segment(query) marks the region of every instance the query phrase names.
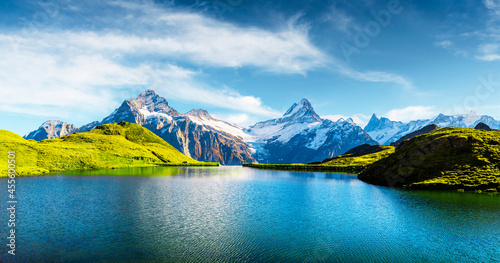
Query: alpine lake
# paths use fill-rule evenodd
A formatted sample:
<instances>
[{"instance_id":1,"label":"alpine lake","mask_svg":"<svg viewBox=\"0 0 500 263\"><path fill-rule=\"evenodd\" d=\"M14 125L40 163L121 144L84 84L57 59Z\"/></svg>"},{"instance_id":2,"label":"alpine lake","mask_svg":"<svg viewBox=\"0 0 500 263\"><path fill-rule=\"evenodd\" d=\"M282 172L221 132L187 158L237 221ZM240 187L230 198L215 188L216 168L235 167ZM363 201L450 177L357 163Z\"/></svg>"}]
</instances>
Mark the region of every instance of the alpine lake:
<instances>
[{"instance_id":1,"label":"alpine lake","mask_svg":"<svg viewBox=\"0 0 500 263\"><path fill-rule=\"evenodd\" d=\"M357 179L356 175L335 173L262 170L235 166L218 167L158 167L68 172L45 176L16 177L16 256L7 253L8 220L9 216L8 205L7 178L0 178L0 188L5 190L0 199L4 207L0 212L3 246L0 262L500 262L500 195L442 191L413 191L369 185Z\"/></svg>"}]
</instances>

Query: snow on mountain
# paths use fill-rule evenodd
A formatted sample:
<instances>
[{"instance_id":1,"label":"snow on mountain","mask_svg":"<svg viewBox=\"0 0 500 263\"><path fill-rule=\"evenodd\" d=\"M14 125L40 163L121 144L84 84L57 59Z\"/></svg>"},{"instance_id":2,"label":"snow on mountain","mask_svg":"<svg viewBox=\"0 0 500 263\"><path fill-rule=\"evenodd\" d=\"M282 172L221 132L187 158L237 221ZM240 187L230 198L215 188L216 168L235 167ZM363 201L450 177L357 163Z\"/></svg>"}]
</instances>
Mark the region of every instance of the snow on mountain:
<instances>
[{"instance_id":1,"label":"snow on mountain","mask_svg":"<svg viewBox=\"0 0 500 263\"><path fill-rule=\"evenodd\" d=\"M157 124L165 121L170 122L172 121L172 116L177 116L182 115L176 111L176 110L169 106L165 98L159 96L152 89L147 89L134 99L125 100L112 114L102 120L100 124L104 124L123 121L140 124L156 122Z\"/></svg>"},{"instance_id":2,"label":"snow on mountain","mask_svg":"<svg viewBox=\"0 0 500 263\"><path fill-rule=\"evenodd\" d=\"M198 160L219 162L223 164L239 164L243 162L253 162L257 159L262 162L271 163L290 163L299 162L304 163L321 160L341 154L354 147L365 143L376 144L362 128L356 125L352 119L334 121L322 119L316 112L308 100L303 98L299 103L294 103L285 113L282 117L257 123L247 128L242 128L237 125L213 118L207 111L200 109L191 110L185 114L181 114L167 104L166 99L159 96L152 90L145 90L136 98L126 100L114 111L100 122L92 122L77 129L74 127L67 129L60 128L61 132L53 132L53 128L46 128L54 135L41 134L40 139L48 136L57 137L73 132L84 132L103 124L125 121L138 124L150 130L157 135L185 154ZM51 124L47 127L57 126L59 124Z\"/></svg>"},{"instance_id":3,"label":"snow on mountain","mask_svg":"<svg viewBox=\"0 0 500 263\"><path fill-rule=\"evenodd\" d=\"M303 98L298 104L294 103L285 113L282 117L257 123L245 131L258 139L258 142L266 141L270 139L274 139L279 141L285 143L293 137L305 130L320 124L323 120L315 113L313 108L307 99Z\"/></svg>"},{"instance_id":4,"label":"snow on mountain","mask_svg":"<svg viewBox=\"0 0 500 263\"><path fill-rule=\"evenodd\" d=\"M116 122L125 121L139 124L147 128L162 138L176 148L185 154L198 160L204 161L219 162L223 164L237 164L243 162L253 162L254 160L250 155L256 151L243 141L251 137L244 133L242 128L214 118L206 111L201 109L192 110L182 115L173 108L169 106L167 100L158 95L152 90L146 90L135 99L131 99L127 100L109 116L103 119L102 124L112 122Z\"/></svg>"},{"instance_id":5,"label":"snow on mountain","mask_svg":"<svg viewBox=\"0 0 500 263\"><path fill-rule=\"evenodd\" d=\"M255 140L254 136L253 136L243 131L245 129L235 124L231 124L227 122L213 118L206 110L199 109L195 109L188 112L184 115L189 118L194 122L198 124L206 127L210 127L217 131L227 133L232 135L238 137L244 141L247 142Z\"/></svg>"},{"instance_id":6,"label":"snow on mountain","mask_svg":"<svg viewBox=\"0 0 500 263\"><path fill-rule=\"evenodd\" d=\"M380 118L374 114L367 125L364 130L374 139L381 144L387 145L410 133L418 130L430 124L434 124L440 127L463 127L474 128L478 123L482 122L495 129L500 128L500 122L489 116L485 115L479 115L472 111L470 113L457 115L447 115L441 114L431 119L410 121L409 123L404 123L397 121L392 121L384 117Z\"/></svg>"},{"instance_id":7,"label":"snow on mountain","mask_svg":"<svg viewBox=\"0 0 500 263\"><path fill-rule=\"evenodd\" d=\"M351 120L347 121L342 119L335 122L320 118L315 112L312 106L307 99L303 99L298 103L294 103L285 113L282 117L258 123L248 128L246 132L258 139L249 143L253 145L256 150L255 157L259 162L274 163L306 163L314 161L318 161L341 154L355 146L366 143L377 143Z\"/></svg>"}]
</instances>

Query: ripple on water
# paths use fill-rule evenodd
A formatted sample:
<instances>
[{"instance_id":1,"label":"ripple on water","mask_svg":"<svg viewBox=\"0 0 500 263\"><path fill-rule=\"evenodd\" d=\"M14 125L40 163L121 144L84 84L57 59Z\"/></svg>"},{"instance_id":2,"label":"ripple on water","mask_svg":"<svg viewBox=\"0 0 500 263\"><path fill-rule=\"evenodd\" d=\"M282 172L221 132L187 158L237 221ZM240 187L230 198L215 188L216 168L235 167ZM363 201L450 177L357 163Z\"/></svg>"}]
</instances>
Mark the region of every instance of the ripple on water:
<instances>
[{"instance_id":1,"label":"ripple on water","mask_svg":"<svg viewBox=\"0 0 500 263\"><path fill-rule=\"evenodd\" d=\"M358 180L351 174L269 171L237 167L203 168L161 168L112 170L112 176L96 176L107 172L86 172L43 177L19 178L18 190L19 210L18 240L19 247L18 262L158 262L355 262L435 262L464 261L489 262L500 261L500 196L447 192L412 192L369 185ZM0 210L0 216L6 219L6 211ZM1 179L0 190L7 182ZM2 261L8 257L4 252L1 256ZM5 196L0 196L0 201L6 201Z\"/></svg>"}]
</instances>

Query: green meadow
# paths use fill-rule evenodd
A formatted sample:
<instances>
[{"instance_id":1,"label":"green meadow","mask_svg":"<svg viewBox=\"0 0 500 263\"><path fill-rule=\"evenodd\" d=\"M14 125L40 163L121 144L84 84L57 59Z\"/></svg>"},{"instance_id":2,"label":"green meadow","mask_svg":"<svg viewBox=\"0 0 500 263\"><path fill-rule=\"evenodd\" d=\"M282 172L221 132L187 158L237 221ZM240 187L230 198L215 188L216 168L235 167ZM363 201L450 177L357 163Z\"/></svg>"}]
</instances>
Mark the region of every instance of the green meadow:
<instances>
[{"instance_id":1,"label":"green meadow","mask_svg":"<svg viewBox=\"0 0 500 263\"><path fill-rule=\"evenodd\" d=\"M470 191L480 191L495 192L499 190L500 184L500 131L486 131L467 128L453 128L438 129L426 134L405 141L398 146L394 154L376 162L360 174L358 178L367 182L383 185L387 185L392 181L395 185L413 189L459 190Z\"/></svg>"},{"instance_id":2,"label":"green meadow","mask_svg":"<svg viewBox=\"0 0 500 263\"><path fill-rule=\"evenodd\" d=\"M88 132L74 134L54 139L47 139L39 142L32 140L26 140L14 133L0 129L0 163L7 163L7 151L16 151L16 172L17 176L32 175L40 175L59 171L97 169L108 169L153 166L218 166L218 163L209 163L197 161L183 154L150 131L136 124L123 122L103 125ZM7 176L7 169L2 169L0 176L3 177Z\"/></svg>"}]
</instances>

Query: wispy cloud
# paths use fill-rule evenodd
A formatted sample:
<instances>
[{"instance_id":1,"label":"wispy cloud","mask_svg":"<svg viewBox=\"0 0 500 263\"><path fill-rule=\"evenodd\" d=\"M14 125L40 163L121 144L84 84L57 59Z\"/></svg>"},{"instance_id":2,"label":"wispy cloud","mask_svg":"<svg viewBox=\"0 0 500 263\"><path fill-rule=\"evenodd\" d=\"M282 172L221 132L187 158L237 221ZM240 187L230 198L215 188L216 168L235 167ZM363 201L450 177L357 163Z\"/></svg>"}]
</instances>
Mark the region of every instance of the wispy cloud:
<instances>
[{"instance_id":1,"label":"wispy cloud","mask_svg":"<svg viewBox=\"0 0 500 263\"><path fill-rule=\"evenodd\" d=\"M385 116L390 119L398 121L407 122L414 120L431 118L437 115L438 113L433 106L411 106L406 108L398 109L394 109L389 111Z\"/></svg>"},{"instance_id":2,"label":"wispy cloud","mask_svg":"<svg viewBox=\"0 0 500 263\"><path fill-rule=\"evenodd\" d=\"M110 9L109 16L103 16L93 8L86 5L69 8L97 26L79 26L79 21L60 9L53 19L76 26L68 26L40 27L30 31L25 28L13 29L0 34L0 45L5 52L0 52L0 98L1 110L35 115L70 116L76 113L95 112L105 113L115 106L110 101L118 102L135 90L152 87L169 98L198 103L260 116L274 117L278 114L256 97L242 94L231 88L210 86L200 81L204 67L227 68L239 68L246 67L277 74L305 74L319 68L334 68L335 72L360 81L394 83L410 91L413 87L412 83L404 77L392 73L373 71L361 72L343 65L314 45L309 37L308 26L300 23L300 14L291 18L288 22L272 30L240 26L211 18L200 13L158 6L151 1L111 1L111 2L94 3L104 10Z\"/></svg>"},{"instance_id":3,"label":"wispy cloud","mask_svg":"<svg viewBox=\"0 0 500 263\"><path fill-rule=\"evenodd\" d=\"M363 72L352 69L351 67L340 64L336 66L342 74L354 79L362 81L371 82L377 82L392 83L396 84L404 89L408 91L415 89L412 82L406 78L400 75L392 73L380 71L369 71Z\"/></svg>"},{"instance_id":4,"label":"wispy cloud","mask_svg":"<svg viewBox=\"0 0 500 263\"><path fill-rule=\"evenodd\" d=\"M486 8L487 8L493 12L497 15L500 15L500 1L496 0L483 0L483 2Z\"/></svg>"},{"instance_id":5,"label":"wispy cloud","mask_svg":"<svg viewBox=\"0 0 500 263\"><path fill-rule=\"evenodd\" d=\"M123 100L123 95L142 88L152 86L162 91L171 98L245 112L262 116L275 116L275 112L256 97L242 95L228 87L212 87L204 84L196 78L202 75L196 67L254 67L260 70L284 74L303 74L325 63L326 56L309 41L306 28L296 24L296 20L292 20L279 31L273 32L255 28L240 27L206 17L200 14L160 8L149 2L142 4L123 1L109 2L116 8L123 8L122 17L94 17L103 29L96 30L80 29L70 31L61 29L40 27L35 30L20 29L0 34L0 45L6 52L0 52L0 102L2 106L0 110L28 114L66 117L77 112L105 112L116 106L108 102ZM195 70L180 67L168 62L173 60L191 64ZM117 25L114 21L119 19L131 22ZM60 13L59 18L66 21L72 19ZM82 6L78 12L86 12ZM89 17L93 15L83 13Z\"/></svg>"},{"instance_id":6,"label":"wispy cloud","mask_svg":"<svg viewBox=\"0 0 500 263\"><path fill-rule=\"evenodd\" d=\"M268 117L275 117L280 116L278 112L269 107L264 105L260 98L252 96L244 95L228 87L216 88L211 87L196 79L196 75L192 72L175 66L169 65L167 69L157 68L147 72L151 77L149 86L162 95L168 98L173 99L221 108L230 109L236 112L241 112Z\"/></svg>"},{"instance_id":7,"label":"wispy cloud","mask_svg":"<svg viewBox=\"0 0 500 263\"><path fill-rule=\"evenodd\" d=\"M355 21L354 17L353 17L349 15L343 10L338 8L334 5L331 5L328 11L324 14L323 13L322 20L325 22L329 22L333 27L339 31L350 34L352 30L359 29L359 27Z\"/></svg>"},{"instance_id":8,"label":"wispy cloud","mask_svg":"<svg viewBox=\"0 0 500 263\"><path fill-rule=\"evenodd\" d=\"M291 74L304 74L308 71L324 66L327 56L309 40L308 29L297 22L297 16L291 19L278 30L274 31L265 30L254 27L242 27L210 18L197 13L184 12L171 9L160 8L152 3L141 4L124 1L115 1L110 3L123 9L131 18L130 22L140 21L139 25L132 26L132 33L80 33L70 36L75 43L98 50L113 51L138 54L154 54L181 60L186 60L197 65L223 67L240 67L249 66L272 72Z\"/></svg>"},{"instance_id":9,"label":"wispy cloud","mask_svg":"<svg viewBox=\"0 0 500 263\"><path fill-rule=\"evenodd\" d=\"M479 46L478 51L480 55L477 55L476 58L480 60L489 61L493 61L500 60L499 46L500 45L491 43L486 43L488 44L483 44Z\"/></svg>"},{"instance_id":10,"label":"wispy cloud","mask_svg":"<svg viewBox=\"0 0 500 263\"><path fill-rule=\"evenodd\" d=\"M444 48L448 48L452 46L453 44L452 42L448 40L443 40L445 41L440 41L435 43L436 45L436 46Z\"/></svg>"}]
</instances>

